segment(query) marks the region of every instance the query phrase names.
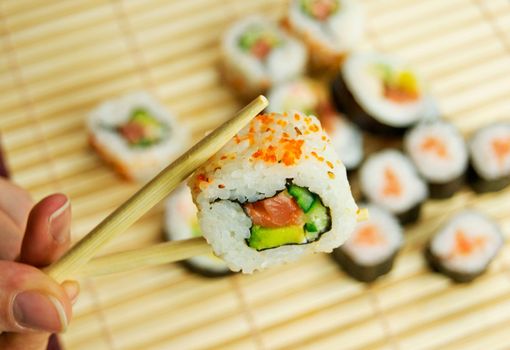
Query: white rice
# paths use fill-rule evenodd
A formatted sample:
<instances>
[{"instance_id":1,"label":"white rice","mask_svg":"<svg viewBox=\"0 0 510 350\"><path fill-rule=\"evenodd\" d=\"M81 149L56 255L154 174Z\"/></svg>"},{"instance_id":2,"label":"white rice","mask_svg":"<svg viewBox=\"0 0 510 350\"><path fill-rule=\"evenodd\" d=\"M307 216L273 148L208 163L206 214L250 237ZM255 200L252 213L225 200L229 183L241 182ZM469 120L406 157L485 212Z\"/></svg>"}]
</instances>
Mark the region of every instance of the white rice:
<instances>
[{"instance_id":1,"label":"white rice","mask_svg":"<svg viewBox=\"0 0 510 350\"><path fill-rule=\"evenodd\" d=\"M318 82L305 78L304 78L278 85L272 88L268 95L269 102L268 111L280 113L297 110L303 113L306 111L316 110L319 104L330 104L329 94L325 87ZM347 170L355 169L360 163L364 155L362 134L358 128L339 114L335 113L328 125L329 129L326 130L332 142L334 148ZM317 117L322 118L319 114Z\"/></svg>"},{"instance_id":2,"label":"white rice","mask_svg":"<svg viewBox=\"0 0 510 350\"><path fill-rule=\"evenodd\" d=\"M232 270L250 273L254 271L297 259L306 252L330 252L344 242L350 235L356 222L357 207L352 197L346 175L345 168L337 157L317 119L296 112L286 115L271 114L256 118L202 167L195 174L190 181L194 200L199 209L199 221L205 237L212 246L216 255L221 256ZM322 234L319 240L304 245L288 245L260 251L250 248L244 241L250 237L251 220L245 213L239 203L252 202L273 196L285 188L287 179L292 179L296 185L307 187L310 191L319 195L324 205L330 209L332 224L331 230ZM296 163L289 161L289 153L285 155L289 141L281 142L290 139L294 143L303 142L299 148L302 154L294 152ZM266 161L259 157L260 152L267 155L272 146L276 150L275 159Z\"/></svg>"},{"instance_id":3,"label":"white rice","mask_svg":"<svg viewBox=\"0 0 510 350\"><path fill-rule=\"evenodd\" d=\"M344 118L339 116L338 118L334 119L334 126L327 131L331 139L333 147L348 170L354 169L358 167L362 160L364 155L363 146L363 138L360 130L352 123Z\"/></svg>"},{"instance_id":4,"label":"white rice","mask_svg":"<svg viewBox=\"0 0 510 350\"><path fill-rule=\"evenodd\" d=\"M104 102L90 113L87 125L90 136L93 143L109 161L122 168L127 177L140 181L147 181L155 175L183 152L187 145L189 136L188 131L185 127L177 123L175 117L171 114L147 92L135 92L120 97L116 99ZM144 148L131 147L127 141L117 132L113 130L129 121L133 111L141 108L146 110L154 117L169 127L169 136L157 144Z\"/></svg>"},{"instance_id":5,"label":"white rice","mask_svg":"<svg viewBox=\"0 0 510 350\"><path fill-rule=\"evenodd\" d=\"M464 139L456 127L449 123L441 121L431 123L422 123L412 129L406 136L404 140L405 149L414 163L421 175L425 177L428 181L435 183L442 183L450 181L459 177L466 171L468 160L468 154ZM424 150L423 147L424 140L435 138L444 145L446 150L446 157L441 156L434 150Z\"/></svg>"},{"instance_id":6,"label":"white rice","mask_svg":"<svg viewBox=\"0 0 510 350\"><path fill-rule=\"evenodd\" d=\"M505 177L510 176L510 153L507 153L505 157L501 158L496 157L494 151L493 144L495 140L499 140L499 142L510 142L510 123L497 123L488 126L478 131L472 138L469 144L470 152L473 166L480 176L487 180L493 180Z\"/></svg>"},{"instance_id":7,"label":"white rice","mask_svg":"<svg viewBox=\"0 0 510 350\"><path fill-rule=\"evenodd\" d=\"M226 76L232 80L242 79L243 83L243 87L246 91L240 92L260 92L275 84L283 82L299 76L304 72L307 60L307 53L303 45L298 41L288 35L283 31L274 23L260 16L250 16L238 21L229 28L222 41L222 52L226 71ZM248 28L255 25L268 28L277 35L278 38L283 41L282 45L272 49L267 58L263 61L247 52L243 52L239 47L238 43L241 36Z\"/></svg>"},{"instance_id":8,"label":"white rice","mask_svg":"<svg viewBox=\"0 0 510 350\"><path fill-rule=\"evenodd\" d=\"M407 157L397 150L385 150L371 155L364 163L360 170L360 184L363 194L372 202L384 208L397 215L406 211L412 208L425 200L428 195L428 189L425 183L418 175L412 163ZM391 169L397 178L402 192L398 195L387 195L383 192L386 185L385 173L386 169Z\"/></svg>"},{"instance_id":9,"label":"white rice","mask_svg":"<svg viewBox=\"0 0 510 350\"><path fill-rule=\"evenodd\" d=\"M363 222L357 223L355 230L351 236L340 248L354 260L357 264L365 266L373 266L381 263L388 259L400 248L403 243L403 231L397 219L387 211L375 205L364 205L363 207L367 208L369 213L369 219ZM380 244L361 244L356 240L357 234L371 225L385 241Z\"/></svg>"},{"instance_id":10,"label":"white rice","mask_svg":"<svg viewBox=\"0 0 510 350\"><path fill-rule=\"evenodd\" d=\"M301 1L297 0L293 0L290 4L289 13L289 23L294 32L295 32L306 41L310 40L322 46L336 54L343 54L352 50L358 44L362 37L364 32L363 23L363 13L359 1L347 0L338 0L339 10L323 22L311 17L302 11L301 6Z\"/></svg>"},{"instance_id":11,"label":"white rice","mask_svg":"<svg viewBox=\"0 0 510 350\"><path fill-rule=\"evenodd\" d=\"M197 210L192 200L191 192L188 187L183 185L174 191L166 201L165 220L165 234L169 240L182 240L194 237L192 226L198 221L197 216ZM212 254L208 255L196 256L189 259L187 261L201 269L207 270L219 273L230 271L224 262Z\"/></svg>"},{"instance_id":12,"label":"white rice","mask_svg":"<svg viewBox=\"0 0 510 350\"><path fill-rule=\"evenodd\" d=\"M442 265L449 269L457 272L470 274L482 272L499 251L503 244L503 238L499 227L492 221L484 215L478 212L471 210L466 210L452 217L448 222L434 237L431 242L430 248L433 255L440 260ZM465 238L473 240L482 237L486 240L486 243L480 245L469 254L452 254L455 252L456 236L457 232L462 232Z\"/></svg>"},{"instance_id":13,"label":"white rice","mask_svg":"<svg viewBox=\"0 0 510 350\"><path fill-rule=\"evenodd\" d=\"M380 77L374 73L374 66L382 63L398 70L405 69L409 69L407 65L392 57L376 53L356 53L349 56L342 68L342 73L344 81L357 103L370 115L382 123L395 127L407 127L421 120L434 119L437 115L437 109L433 100L428 94L424 84L417 72L413 71L417 78L420 93L420 97L415 101L403 103L394 102L384 96L384 88Z\"/></svg>"}]
</instances>

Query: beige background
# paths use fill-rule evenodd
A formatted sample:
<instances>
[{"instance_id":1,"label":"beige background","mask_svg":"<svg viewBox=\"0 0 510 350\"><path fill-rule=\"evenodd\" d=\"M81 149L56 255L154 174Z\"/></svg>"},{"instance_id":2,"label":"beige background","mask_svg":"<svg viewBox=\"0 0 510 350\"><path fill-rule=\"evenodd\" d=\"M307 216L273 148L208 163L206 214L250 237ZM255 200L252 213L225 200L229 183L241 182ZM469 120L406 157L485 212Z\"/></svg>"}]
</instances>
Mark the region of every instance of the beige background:
<instances>
[{"instance_id":1,"label":"beige background","mask_svg":"<svg viewBox=\"0 0 510 350\"><path fill-rule=\"evenodd\" d=\"M508 244L485 276L469 286L455 286L443 277L432 274L425 268L421 252L425 241L450 213L469 204L499 219L507 237L510 233L510 191L477 197L465 190L447 202L427 202L420 224L409 227L405 248L390 276L369 287L347 278L327 256L319 255L271 271L216 280L205 280L190 274L176 264L104 278L82 280L82 295L75 309L75 319L63 339L68 349L276 349L305 347L319 349L510 349L510 260ZM218 40L225 27L238 17L257 11L279 19L285 14L285 2L269 0L237 0L135 1L101 0L55 1L7 0L0 1L0 129L14 179L39 198L56 190L72 196L74 218L73 239L79 239L137 188L122 181L88 148L84 126L85 114L100 101L138 88L151 91L198 135L229 117L239 106L226 88L221 87L217 67L219 57ZM359 46L396 53L420 67L437 97L444 115L467 134L491 121L510 120L510 3L505 0L414 0L363 0L367 21L367 39ZM108 247L105 252L144 246L161 240L161 205Z\"/></svg>"}]
</instances>

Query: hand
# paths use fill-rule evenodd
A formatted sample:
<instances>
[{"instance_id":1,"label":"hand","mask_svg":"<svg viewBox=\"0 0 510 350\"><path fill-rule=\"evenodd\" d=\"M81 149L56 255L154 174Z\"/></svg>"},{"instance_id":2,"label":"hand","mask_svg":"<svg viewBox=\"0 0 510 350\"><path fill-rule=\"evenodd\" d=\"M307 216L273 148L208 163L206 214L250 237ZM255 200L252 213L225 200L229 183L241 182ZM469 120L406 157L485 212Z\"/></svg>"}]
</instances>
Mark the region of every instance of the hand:
<instances>
[{"instance_id":1,"label":"hand","mask_svg":"<svg viewBox=\"0 0 510 350\"><path fill-rule=\"evenodd\" d=\"M49 334L65 330L71 317L72 305L79 293L79 285L73 281L67 281L60 285L38 269L48 265L57 259L68 249L70 242L71 211L68 198L62 194L56 194L46 197L34 206L28 193L7 180L0 178L0 349L13 350L46 350Z\"/></svg>"}]
</instances>

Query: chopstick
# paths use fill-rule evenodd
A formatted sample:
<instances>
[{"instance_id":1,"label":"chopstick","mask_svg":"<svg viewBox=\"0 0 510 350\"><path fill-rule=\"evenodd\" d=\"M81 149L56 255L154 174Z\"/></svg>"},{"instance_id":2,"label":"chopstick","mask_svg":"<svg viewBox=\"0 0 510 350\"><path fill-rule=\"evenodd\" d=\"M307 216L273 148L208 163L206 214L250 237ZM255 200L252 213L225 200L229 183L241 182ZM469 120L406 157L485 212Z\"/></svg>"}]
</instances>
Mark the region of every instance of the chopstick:
<instances>
[{"instance_id":1,"label":"chopstick","mask_svg":"<svg viewBox=\"0 0 510 350\"><path fill-rule=\"evenodd\" d=\"M212 254L212 250L203 237L198 237L185 240L173 241L162 243L147 247L108 255L94 259L80 269L79 275L83 277L98 276L127 271L174 262L187 259L199 255ZM356 218L358 222L364 221L368 220L368 211L365 207L358 210Z\"/></svg>"},{"instance_id":2,"label":"chopstick","mask_svg":"<svg viewBox=\"0 0 510 350\"><path fill-rule=\"evenodd\" d=\"M128 228L150 209L164 198L201 165L217 152L232 138L253 118L269 104L265 96L259 96L244 108L234 117L216 129L166 168L106 218L62 257L57 261L44 270L59 283L70 277L84 265L110 240Z\"/></svg>"}]
</instances>

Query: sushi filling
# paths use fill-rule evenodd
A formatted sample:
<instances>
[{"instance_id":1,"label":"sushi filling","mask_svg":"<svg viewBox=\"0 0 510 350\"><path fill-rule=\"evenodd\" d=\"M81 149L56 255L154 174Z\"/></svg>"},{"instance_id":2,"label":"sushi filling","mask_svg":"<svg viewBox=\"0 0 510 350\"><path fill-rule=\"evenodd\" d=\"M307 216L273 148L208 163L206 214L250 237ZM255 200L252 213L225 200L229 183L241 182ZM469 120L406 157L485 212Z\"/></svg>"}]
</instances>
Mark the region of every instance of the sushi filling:
<instances>
[{"instance_id":1,"label":"sushi filling","mask_svg":"<svg viewBox=\"0 0 510 350\"><path fill-rule=\"evenodd\" d=\"M403 104L405 103L414 102L418 100L420 96L418 82L416 76L410 70L397 70L388 64L375 64L375 72L380 77L383 87L383 93L384 97L394 102Z\"/></svg>"},{"instance_id":2,"label":"sushi filling","mask_svg":"<svg viewBox=\"0 0 510 350\"><path fill-rule=\"evenodd\" d=\"M160 121L149 113L149 112L143 109L138 109L133 111L132 115L126 123L116 128L116 130L126 141L131 147L146 148L155 145L163 140L168 131L168 126Z\"/></svg>"},{"instance_id":3,"label":"sushi filling","mask_svg":"<svg viewBox=\"0 0 510 350\"><path fill-rule=\"evenodd\" d=\"M339 9L339 5L338 0L301 0L300 4L301 6L302 12L314 19L319 21L323 21L327 20L330 16L334 15Z\"/></svg>"},{"instance_id":4,"label":"sushi filling","mask_svg":"<svg viewBox=\"0 0 510 350\"><path fill-rule=\"evenodd\" d=\"M249 53L259 59L263 60L270 54L273 49L278 47L282 45L282 41L274 32L269 29L256 25L248 27L240 37L238 43L240 48L244 51Z\"/></svg>"},{"instance_id":5,"label":"sushi filling","mask_svg":"<svg viewBox=\"0 0 510 350\"><path fill-rule=\"evenodd\" d=\"M307 189L293 184L289 181L285 189L274 196L256 202L243 204L244 210L252 221L251 234L247 241L248 246L259 251L279 247L285 245L310 243L318 240L321 235L331 229L331 220L329 208L325 207L318 195L311 192Z\"/></svg>"}]
</instances>

